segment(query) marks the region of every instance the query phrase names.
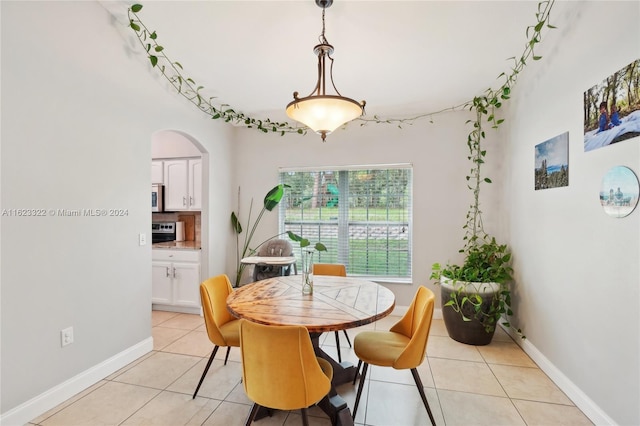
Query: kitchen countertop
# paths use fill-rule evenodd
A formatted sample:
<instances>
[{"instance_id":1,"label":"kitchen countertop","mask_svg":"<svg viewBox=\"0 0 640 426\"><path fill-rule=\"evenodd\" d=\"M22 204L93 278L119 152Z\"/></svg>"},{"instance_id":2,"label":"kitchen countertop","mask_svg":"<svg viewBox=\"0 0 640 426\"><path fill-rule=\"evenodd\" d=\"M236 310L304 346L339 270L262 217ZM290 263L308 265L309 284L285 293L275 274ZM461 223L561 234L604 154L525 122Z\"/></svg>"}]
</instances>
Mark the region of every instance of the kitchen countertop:
<instances>
[{"instance_id":1,"label":"kitchen countertop","mask_svg":"<svg viewBox=\"0 0 640 426\"><path fill-rule=\"evenodd\" d=\"M201 250L201 244L195 241L171 241L169 242L164 242L156 243L152 244L152 249L174 249L195 250Z\"/></svg>"}]
</instances>

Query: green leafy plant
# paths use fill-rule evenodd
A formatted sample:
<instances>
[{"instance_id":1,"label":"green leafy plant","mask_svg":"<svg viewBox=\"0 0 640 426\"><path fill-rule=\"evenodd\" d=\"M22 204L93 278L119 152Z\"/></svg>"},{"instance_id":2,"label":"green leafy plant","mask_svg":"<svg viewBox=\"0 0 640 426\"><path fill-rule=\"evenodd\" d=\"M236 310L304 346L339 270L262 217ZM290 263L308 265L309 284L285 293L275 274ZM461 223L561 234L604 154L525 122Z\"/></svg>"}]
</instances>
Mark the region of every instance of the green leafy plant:
<instances>
[{"instance_id":1,"label":"green leafy plant","mask_svg":"<svg viewBox=\"0 0 640 426\"><path fill-rule=\"evenodd\" d=\"M454 290L450 294L449 300L443 305L443 309L449 307L461 315L464 321L481 321L487 333L492 333L497 323L503 315L512 316L510 292L508 284L512 277L512 269L510 265L511 255L506 245L497 243L495 238L488 235L483 228L482 215L480 208L480 185L492 183L489 178L482 178L481 169L486 153L481 144L485 136L483 125L484 120L494 123L492 127L497 128L502 121L495 118L494 109L501 107L501 100L507 99L511 89L505 87L499 92L491 91L491 97L475 97L471 108L476 111L476 121L470 121L474 127L467 137L468 157L472 164L470 171L466 177L468 189L472 191L473 197L466 216L464 243L463 249L458 250L465 255L463 265L449 264L443 267L438 262L432 265L431 279L435 279L438 284L443 277L451 279ZM487 307L478 291L474 292L468 283L496 283L500 286L493 294L493 299ZM504 326L510 326L509 322L504 322ZM468 304L470 309L465 309Z\"/></svg>"},{"instance_id":2,"label":"green leafy plant","mask_svg":"<svg viewBox=\"0 0 640 426\"><path fill-rule=\"evenodd\" d=\"M466 221L463 227L465 231L463 248L459 250L465 256L462 265L448 264L443 266L438 263L432 265L431 279L435 279L439 283L443 276L452 281L454 290L442 308L449 307L461 315L464 321L480 320L488 333L492 333L501 317L512 315L509 284L512 279L511 254L506 244L498 244L495 238L487 234L483 228L482 213L480 206L480 192L482 185L492 183L491 179L481 176L481 168L484 163L487 152L481 145L485 138L484 123L497 130L504 120L497 117L496 112L510 96L512 88L529 60L537 61L542 58L534 53L535 46L541 41L541 31L545 28L556 28L549 23L550 13L555 0L548 0L538 3L537 22L525 30L528 40L520 58L511 58L513 62L510 72L500 74L498 78L504 79L502 85L495 89L488 88L482 96L477 96L462 106L475 112L475 119L466 122L473 127L467 137L468 159L472 165L469 173L466 177L467 187L473 193L472 201L466 215ZM480 286L476 290L465 283L498 283L498 289L493 294L493 299L487 309L483 309L483 301L480 295ZM399 124L412 122L415 118L401 120ZM509 323L505 321L503 325L510 327Z\"/></svg>"},{"instance_id":3,"label":"green leafy plant","mask_svg":"<svg viewBox=\"0 0 640 426\"><path fill-rule=\"evenodd\" d=\"M494 237L489 240L468 248L465 254L465 259L463 265L448 264L443 267L438 263L433 264L431 278L440 281L443 277L448 279L454 290L450 294L450 298L442 307L449 307L459 314L464 321L478 320L482 323L487 333L493 332L498 321L505 315L512 316L510 291L508 285L512 278L511 255L506 244L498 244ZM480 295L487 287L483 283L493 283L498 284L494 292L490 292L492 300L487 304ZM509 322L504 322L504 326L510 326Z\"/></svg>"},{"instance_id":4,"label":"green leafy plant","mask_svg":"<svg viewBox=\"0 0 640 426\"><path fill-rule=\"evenodd\" d=\"M278 234L263 241L254 247L251 247L251 241L256 230L264 214L273 210L280 202L284 195L285 188L291 187L285 184L279 184L268 191L263 200L263 207L253 223L251 225L251 218L253 207L253 199L251 199L248 216L246 223L246 228L251 230L245 236L243 243L240 246L240 235L244 231L238 216L240 211L238 207L238 215L234 212L231 213L231 222L232 228L236 235L236 246L237 264L235 286L237 287L240 283L241 278L246 265L241 262L241 259L253 255L262 244L282 234ZM240 188L238 191L238 199L240 195Z\"/></svg>"},{"instance_id":5,"label":"green leafy plant","mask_svg":"<svg viewBox=\"0 0 640 426\"><path fill-rule=\"evenodd\" d=\"M307 239L296 234L290 231L286 231L290 239L294 241L299 243L300 248L309 251L327 251L326 246L320 242L316 242L311 248L311 242Z\"/></svg>"}]
</instances>

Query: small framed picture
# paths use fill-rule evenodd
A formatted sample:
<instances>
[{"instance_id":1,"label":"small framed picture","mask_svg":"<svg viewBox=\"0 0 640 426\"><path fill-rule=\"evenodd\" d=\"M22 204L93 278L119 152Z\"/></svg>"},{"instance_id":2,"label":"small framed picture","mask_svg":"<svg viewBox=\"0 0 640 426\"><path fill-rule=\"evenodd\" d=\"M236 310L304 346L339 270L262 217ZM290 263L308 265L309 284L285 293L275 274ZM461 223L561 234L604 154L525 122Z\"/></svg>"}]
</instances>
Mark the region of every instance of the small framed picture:
<instances>
[{"instance_id":1,"label":"small framed picture","mask_svg":"<svg viewBox=\"0 0 640 426\"><path fill-rule=\"evenodd\" d=\"M569 182L568 148L569 144L569 132L564 133L535 146L535 157L534 186L536 190L568 186Z\"/></svg>"},{"instance_id":2,"label":"small framed picture","mask_svg":"<svg viewBox=\"0 0 640 426\"><path fill-rule=\"evenodd\" d=\"M622 218L627 216L632 213L637 204L640 191L640 187L638 179L634 172L630 168L623 166L617 166L610 169L605 175L602 180L602 185L600 191L600 203L604 210L609 216L617 218Z\"/></svg>"}]
</instances>

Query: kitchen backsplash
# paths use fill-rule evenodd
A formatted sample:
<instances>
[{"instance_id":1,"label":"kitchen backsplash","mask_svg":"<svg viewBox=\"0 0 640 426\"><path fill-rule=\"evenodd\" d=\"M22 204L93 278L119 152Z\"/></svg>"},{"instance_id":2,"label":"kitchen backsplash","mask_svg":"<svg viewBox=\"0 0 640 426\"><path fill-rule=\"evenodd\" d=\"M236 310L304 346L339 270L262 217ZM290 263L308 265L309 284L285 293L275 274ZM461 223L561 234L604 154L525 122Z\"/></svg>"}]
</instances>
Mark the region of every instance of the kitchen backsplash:
<instances>
[{"instance_id":1,"label":"kitchen backsplash","mask_svg":"<svg viewBox=\"0 0 640 426\"><path fill-rule=\"evenodd\" d=\"M152 222L174 222L183 221L185 224L185 241L195 241L199 245L201 242L201 212L197 211L191 211L187 212L174 212L152 213Z\"/></svg>"}]
</instances>

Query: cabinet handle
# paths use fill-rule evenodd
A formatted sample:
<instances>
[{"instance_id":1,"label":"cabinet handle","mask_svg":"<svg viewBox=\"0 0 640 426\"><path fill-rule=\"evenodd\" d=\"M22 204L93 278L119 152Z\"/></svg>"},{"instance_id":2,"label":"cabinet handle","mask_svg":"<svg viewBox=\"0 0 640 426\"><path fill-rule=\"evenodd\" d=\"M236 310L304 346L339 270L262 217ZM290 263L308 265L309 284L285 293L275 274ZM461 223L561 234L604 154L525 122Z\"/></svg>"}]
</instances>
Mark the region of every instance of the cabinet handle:
<instances>
[{"instance_id":1,"label":"cabinet handle","mask_svg":"<svg viewBox=\"0 0 640 426\"><path fill-rule=\"evenodd\" d=\"M173 278L176 278L176 269L174 266L173 271Z\"/></svg>"},{"instance_id":2,"label":"cabinet handle","mask_svg":"<svg viewBox=\"0 0 640 426\"><path fill-rule=\"evenodd\" d=\"M170 274L169 267L166 267L166 277L170 277Z\"/></svg>"},{"instance_id":3,"label":"cabinet handle","mask_svg":"<svg viewBox=\"0 0 640 426\"><path fill-rule=\"evenodd\" d=\"M190 205L191 207L194 203L193 198L193 196L190 196Z\"/></svg>"},{"instance_id":4,"label":"cabinet handle","mask_svg":"<svg viewBox=\"0 0 640 426\"><path fill-rule=\"evenodd\" d=\"M186 196L183 196L183 206L186 207L187 205L187 203Z\"/></svg>"}]
</instances>

